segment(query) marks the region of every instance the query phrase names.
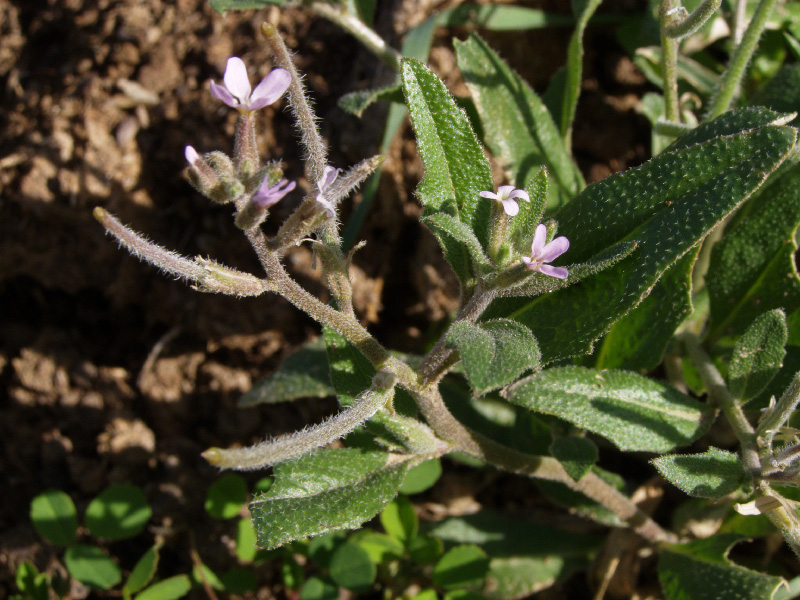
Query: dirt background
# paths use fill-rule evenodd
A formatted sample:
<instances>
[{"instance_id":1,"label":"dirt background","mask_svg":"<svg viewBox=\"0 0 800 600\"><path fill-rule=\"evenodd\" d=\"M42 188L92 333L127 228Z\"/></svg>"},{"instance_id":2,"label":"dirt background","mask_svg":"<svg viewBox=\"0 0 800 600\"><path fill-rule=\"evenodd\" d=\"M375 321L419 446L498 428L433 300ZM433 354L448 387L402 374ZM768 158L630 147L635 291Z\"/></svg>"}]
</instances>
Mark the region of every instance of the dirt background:
<instances>
[{"instance_id":1,"label":"dirt background","mask_svg":"<svg viewBox=\"0 0 800 600\"><path fill-rule=\"evenodd\" d=\"M59 551L40 541L27 518L30 499L47 488L66 490L82 511L89 500L110 483L129 482L142 486L154 510L148 541L110 550L128 569L156 535L165 540L160 575L190 572L193 547L214 570L228 568L234 559L219 547L230 541L230 528L205 516L202 499L217 473L199 457L205 447L244 444L299 428L337 409L333 399L241 410L235 402L256 380L269 374L289 352L318 333L315 324L277 297L237 300L198 293L121 252L90 214L99 205L159 243L188 256L203 255L243 270L259 273L254 255L231 221L229 207L211 206L183 178L183 147L189 143L200 151L229 151L236 113L209 96L207 80L220 80L228 56L242 56L255 82L271 69L257 26L266 19L284 34L312 93L334 165L344 167L377 152L382 132L382 109L371 109L363 120L345 114L335 104L342 94L387 82L393 75L341 29L303 10L269 10L217 15L204 0L0 0L0 324L1 437L0 470L0 599L12 590L15 567L31 559L42 569L59 570ZM407 123L391 148L377 198L360 236L369 246L355 257L358 314L389 347L419 351L455 304L456 288L431 235L418 224L413 192L422 170ZM574 154L589 181L647 160L650 130L636 106L648 86L615 42L612 28L595 27L588 31L584 89L575 130ZM569 29L484 34L540 93L565 58ZM484 475L452 470L423 500L454 512L464 504L505 504L524 510L531 487L517 480L503 485L503 495L476 492ZM290 116L281 103L259 112L262 157L286 162L287 175L306 187ZM376 28L397 47L405 32L445 5L434 1L379 1ZM449 40L462 30L436 32L431 64L456 92L463 92ZM308 249L301 246L286 257L291 271L313 292L325 295ZM291 597L270 565L260 569L260 597ZM606 1L600 13L618 14L641 9L642 1ZM550 597L589 597L581 576ZM273 232L300 194L278 204L265 228ZM521 4L565 13L569 3L553 0ZM75 586L73 598L89 593Z\"/></svg>"}]
</instances>

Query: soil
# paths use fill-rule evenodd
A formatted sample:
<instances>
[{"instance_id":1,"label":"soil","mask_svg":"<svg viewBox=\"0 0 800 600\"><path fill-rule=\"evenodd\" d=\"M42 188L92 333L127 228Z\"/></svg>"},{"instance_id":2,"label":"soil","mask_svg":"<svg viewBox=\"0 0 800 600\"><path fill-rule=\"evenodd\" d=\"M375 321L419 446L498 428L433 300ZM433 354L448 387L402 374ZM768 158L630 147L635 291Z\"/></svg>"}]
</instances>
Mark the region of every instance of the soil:
<instances>
[{"instance_id":1,"label":"soil","mask_svg":"<svg viewBox=\"0 0 800 600\"><path fill-rule=\"evenodd\" d=\"M344 113L335 103L342 94L387 82L393 75L361 46L335 26L301 9L250 11L219 16L202 0L0 0L0 308L0 378L2 385L0 480L5 488L0 509L0 599L12 590L15 567L28 559L52 573L58 571L59 551L38 538L27 517L31 498L49 488L65 490L82 510L93 496L111 483L128 482L142 486L155 511L149 532L165 540L161 569L169 574L191 571L192 548L215 570L225 570L234 560L219 547L231 538L230 526L206 517L202 500L218 473L199 457L204 448L248 443L299 428L336 410L334 398L239 410L235 402L257 380L272 372L283 357L318 333L314 323L276 296L239 300L198 293L122 252L90 215L100 205L153 240L186 256L203 255L254 274L260 270L251 250L232 222L229 207L212 206L185 182L183 148L230 151L235 114L208 94L207 80L220 78L228 56L242 56L255 80L271 69L257 26L266 19L278 26L307 80L335 166L347 166L377 152L382 134L382 108L370 109L363 120ZM407 123L392 145L376 201L359 236L369 244L354 260L357 313L389 347L418 352L456 304L456 285L432 237L417 221L420 211L412 195L422 170ZM574 153L589 182L648 159L649 129L636 107L648 86L614 39L613 30L600 27L588 31L584 88L575 129ZM534 32L486 32L486 37L539 92L565 59L569 29ZM285 162L287 175L307 187L290 115L280 103L259 112L262 157ZM378 3L378 31L396 45L404 33L446 3L397 0ZM432 492L440 505L474 502L475 474L453 468ZM461 88L449 39L467 30L437 31L431 65L458 94ZM291 271L313 294L326 295L308 248L301 245L286 257ZM260 597L288 597L274 566L260 570ZM481 501L512 505L530 491L526 484L509 484ZM113 547L111 552L129 567L144 548ZM288 201L277 205L266 228L270 233L292 207ZM604 2L602 12L623 13L641 2ZM569 3L553 0L523 4L565 13ZM73 586L72 597L84 597L89 591ZM588 594L581 582L569 585Z\"/></svg>"}]
</instances>

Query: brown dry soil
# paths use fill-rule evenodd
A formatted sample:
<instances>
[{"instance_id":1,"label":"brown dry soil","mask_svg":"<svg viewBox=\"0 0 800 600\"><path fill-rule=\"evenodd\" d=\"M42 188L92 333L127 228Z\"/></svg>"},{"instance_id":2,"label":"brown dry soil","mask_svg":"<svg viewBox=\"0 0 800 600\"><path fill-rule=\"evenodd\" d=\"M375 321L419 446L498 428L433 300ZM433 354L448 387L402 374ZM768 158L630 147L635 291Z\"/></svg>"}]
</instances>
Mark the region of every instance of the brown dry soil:
<instances>
[{"instance_id":1,"label":"brown dry soil","mask_svg":"<svg viewBox=\"0 0 800 600\"><path fill-rule=\"evenodd\" d=\"M15 566L28 559L52 573L59 570L60 551L41 541L27 519L33 495L52 487L69 492L81 512L91 498L109 484L128 481L142 487L155 510L148 534L136 543L108 548L127 569L155 537L165 540L160 575L191 571L193 548L217 573L231 566L230 525L206 517L202 499L217 473L199 457L204 448L246 443L299 428L335 410L334 399L240 410L235 401L258 379L270 373L289 352L318 333L314 323L277 297L237 300L198 293L128 256L106 237L90 211L100 205L157 242L189 256L202 255L256 274L259 267L248 245L232 224L229 207L212 206L183 179L183 147L189 143L201 151L229 150L235 113L208 95L207 80L220 77L228 56L239 55L251 68L251 80L264 75L270 67L256 28L265 19L278 25L307 79L335 165L346 166L376 152L381 138L381 109L371 109L363 121L343 113L335 104L343 93L384 83L392 76L375 58L335 26L301 10L250 11L221 17L202 0L0 0L0 306L0 376L2 383L0 478L0 599L12 588ZM455 304L455 286L430 234L420 227L413 192L422 171L407 124L392 146L375 205L360 235L369 244L356 257L354 271L359 315L389 347L419 351ZM575 131L575 154L589 181L646 160L650 130L635 108L647 85L606 29L596 27L588 32L584 90ZM437 516L471 510L480 503L522 512L537 503L527 482L453 469L419 503L424 514ZM564 58L569 30L485 34L489 40L540 92ZM307 187L289 114L281 103L259 112L262 156L285 161L288 175ZM378 29L393 43L442 4L432 1L379 2ZM466 31L438 31L431 58L433 67L456 92L462 92L449 39ZM307 246L298 248L286 257L291 271L314 293L325 295ZM274 564L259 568L260 598L295 596L281 586ZM590 597L581 576L549 597ZM273 212L268 231L290 212L293 202L284 200ZM604 12L624 12L640 3L620 1L604 4ZM569 4L555 0L526 4L563 12ZM74 584L73 598L89 592Z\"/></svg>"}]
</instances>

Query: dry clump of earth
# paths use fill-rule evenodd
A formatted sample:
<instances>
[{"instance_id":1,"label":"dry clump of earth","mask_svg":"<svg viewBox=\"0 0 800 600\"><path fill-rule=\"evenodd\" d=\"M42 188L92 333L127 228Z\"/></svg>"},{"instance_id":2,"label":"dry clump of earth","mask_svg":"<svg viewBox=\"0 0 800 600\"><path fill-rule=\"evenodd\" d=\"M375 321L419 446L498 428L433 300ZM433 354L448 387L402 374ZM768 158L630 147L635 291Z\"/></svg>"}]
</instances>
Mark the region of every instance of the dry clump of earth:
<instances>
[{"instance_id":1,"label":"dry clump of earth","mask_svg":"<svg viewBox=\"0 0 800 600\"><path fill-rule=\"evenodd\" d=\"M0 4L0 282L0 372L2 391L0 476L5 483L0 512L0 588L11 589L16 566L31 559L42 569L58 570L58 551L38 538L27 517L32 496L51 488L65 490L82 510L93 496L112 483L127 482L142 486L154 510L150 531L166 540L162 561L177 573L191 571L190 548L216 568L233 559L220 549L231 536L229 525L208 519L201 502L217 473L199 457L204 448L246 443L299 428L337 409L334 398L239 410L237 400L255 381L271 373L288 353L319 333L314 323L276 296L239 300L198 293L126 255L105 235L90 213L100 205L156 242L190 256L201 255L258 274L254 254L232 223L229 207L214 206L192 190L183 177L185 144L202 151L230 150L235 114L208 94L207 80L220 79L227 57L237 54L250 66L253 81L272 68L257 28L265 19L278 26L307 80L335 166L348 166L378 151L382 133L382 108L370 109L362 121L341 111L335 101L345 93L390 82L393 74L339 28L301 9L248 11L220 16L203 0L8 0ZM369 249L356 255L353 273L359 317L391 348L418 352L457 304L457 288L432 236L416 222L420 212L412 193L423 171L407 123L391 146L375 203L360 234ZM600 28L588 33L584 92L575 129L575 155L589 180L597 180L647 159L649 130L635 108L647 85L607 30ZM487 40L540 92L564 59L569 30L486 33ZM287 176L307 187L290 114L281 103L258 112L262 157L285 162ZM397 0L378 4L377 29L396 46L406 31L449 3ZM430 495L431 512L459 511L478 503L468 489L484 477L450 472ZM462 92L449 38L467 31L438 31L430 63L456 93ZM290 271L315 294L326 295L308 247L300 246L286 256ZM284 596L275 567L264 567L260 597ZM266 227L272 232L293 206L285 201L276 207ZM564 13L569 4L553 0L525 5ZM627 10L631 2L610 2L603 10ZM504 503L488 494L484 502Z\"/></svg>"}]
</instances>

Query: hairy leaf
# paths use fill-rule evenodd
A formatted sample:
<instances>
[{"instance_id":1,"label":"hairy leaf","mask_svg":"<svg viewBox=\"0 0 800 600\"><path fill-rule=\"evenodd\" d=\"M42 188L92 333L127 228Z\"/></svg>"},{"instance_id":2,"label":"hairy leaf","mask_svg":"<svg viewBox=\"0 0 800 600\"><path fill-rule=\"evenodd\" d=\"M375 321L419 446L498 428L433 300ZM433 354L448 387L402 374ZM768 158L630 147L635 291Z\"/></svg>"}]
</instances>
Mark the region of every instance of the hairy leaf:
<instances>
[{"instance_id":1,"label":"hairy leaf","mask_svg":"<svg viewBox=\"0 0 800 600\"><path fill-rule=\"evenodd\" d=\"M718 499L738 489L744 480L745 474L742 464L737 455L711 446L706 452L698 454L680 455L666 455L654 459L653 463L663 476L681 490L692 496L711 499Z\"/></svg>"},{"instance_id":2,"label":"hairy leaf","mask_svg":"<svg viewBox=\"0 0 800 600\"><path fill-rule=\"evenodd\" d=\"M785 314L780 310L773 310L757 318L737 341L729 366L728 378L730 391L735 400L741 403L747 402L762 392L781 368L785 356L788 333Z\"/></svg>"},{"instance_id":3,"label":"hairy leaf","mask_svg":"<svg viewBox=\"0 0 800 600\"><path fill-rule=\"evenodd\" d=\"M524 81L476 34L472 34L465 42L455 42L459 67L475 102L485 134L485 139L493 154L499 158L518 187L524 187L543 166L547 167L563 199L574 196L584 185L580 173L565 147L557 126L542 101Z\"/></svg>"},{"instance_id":4,"label":"hairy leaf","mask_svg":"<svg viewBox=\"0 0 800 600\"><path fill-rule=\"evenodd\" d=\"M268 493L253 500L250 505L259 546L270 549L300 538L318 535L330 531L357 527L374 516L395 496L407 469L407 462L395 460L388 452L364 452L354 449L329 449L315 452L295 460L278 465L275 469L276 480Z\"/></svg>"},{"instance_id":5,"label":"hairy leaf","mask_svg":"<svg viewBox=\"0 0 800 600\"><path fill-rule=\"evenodd\" d=\"M551 454L561 462L567 472L576 482L588 473L599 458L598 448L590 439L582 437L561 437L554 440L550 447Z\"/></svg>"},{"instance_id":6,"label":"hairy leaf","mask_svg":"<svg viewBox=\"0 0 800 600\"><path fill-rule=\"evenodd\" d=\"M510 401L531 410L555 416L607 438L622 450L635 451L665 452L679 446L688 444L701 436L707 428L705 408L703 404L662 383L633 373L621 371L599 371L575 366L551 368L522 380L508 389L507 396Z\"/></svg>"},{"instance_id":7,"label":"hairy leaf","mask_svg":"<svg viewBox=\"0 0 800 600\"><path fill-rule=\"evenodd\" d=\"M512 251L526 256L530 254L532 242L536 228L541 221L547 203L549 186L549 179L546 169L542 168L528 183L526 190L530 198L530 202L519 202L520 211L509 223L507 235Z\"/></svg>"},{"instance_id":8,"label":"hairy leaf","mask_svg":"<svg viewBox=\"0 0 800 600\"><path fill-rule=\"evenodd\" d=\"M404 103L404 98L401 87L398 83L380 88L351 92L341 97L338 102L339 107L351 114L360 117L368 107L377 102L385 102Z\"/></svg>"},{"instance_id":9,"label":"hairy leaf","mask_svg":"<svg viewBox=\"0 0 800 600\"><path fill-rule=\"evenodd\" d=\"M481 395L491 390L496 389L514 381L520 374L529 369L538 369L540 365L540 353L535 339L527 328L514 321L503 319L483 323L477 325L463 321L455 322L448 333L447 343L458 348L464 371L475 395Z\"/></svg>"},{"instance_id":10,"label":"hairy leaf","mask_svg":"<svg viewBox=\"0 0 800 600\"><path fill-rule=\"evenodd\" d=\"M430 228L439 240L449 240L460 245L467 251L471 266L470 272L477 276L490 270L492 266L481 245L469 226L445 213L437 213L422 218L422 222Z\"/></svg>"}]
</instances>

